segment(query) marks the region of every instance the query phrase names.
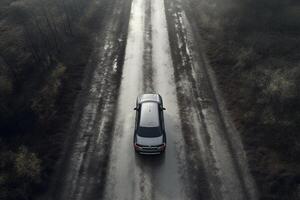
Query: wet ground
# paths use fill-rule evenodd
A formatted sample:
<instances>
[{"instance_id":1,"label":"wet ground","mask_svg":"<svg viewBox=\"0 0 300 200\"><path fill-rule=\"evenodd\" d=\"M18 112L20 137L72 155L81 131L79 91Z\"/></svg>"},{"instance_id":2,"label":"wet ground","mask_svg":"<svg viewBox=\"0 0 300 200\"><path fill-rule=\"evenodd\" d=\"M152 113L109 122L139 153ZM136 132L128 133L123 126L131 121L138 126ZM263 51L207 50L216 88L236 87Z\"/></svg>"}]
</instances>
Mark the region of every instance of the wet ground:
<instances>
[{"instance_id":1,"label":"wet ground","mask_svg":"<svg viewBox=\"0 0 300 200\"><path fill-rule=\"evenodd\" d=\"M85 90L78 98L77 103L83 106L75 115L70 128L73 132L66 149L47 199L80 199L84 200L97 199L121 200L146 199L215 199L238 200L257 199L255 187L247 169L246 161L240 139L224 110L222 99L218 93L213 73L208 65L197 28L193 23L193 15L185 15L191 8L184 6L187 2L164 0L124 0L122 1L112 1L112 14L107 16L106 26L99 36L96 48L90 62L90 68L86 71ZM167 136L167 148L165 154L160 156L143 156L135 154L133 146L134 110L136 97L140 94L153 92L161 94L166 108L165 121Z\"/></svg>"}]
</instances>

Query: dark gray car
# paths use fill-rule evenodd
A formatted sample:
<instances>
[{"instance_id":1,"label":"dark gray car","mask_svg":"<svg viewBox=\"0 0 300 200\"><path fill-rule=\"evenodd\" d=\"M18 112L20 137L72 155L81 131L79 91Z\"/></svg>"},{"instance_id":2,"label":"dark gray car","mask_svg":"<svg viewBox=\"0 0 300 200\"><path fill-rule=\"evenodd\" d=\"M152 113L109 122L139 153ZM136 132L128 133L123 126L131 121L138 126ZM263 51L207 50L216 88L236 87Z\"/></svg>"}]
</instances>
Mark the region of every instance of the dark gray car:
<instances>
[{"instance_id":1,"label":"dark gray car","mask_svg":"<svg viewBox=\"0 0 300 200\"><path fill-rule=\"evenodd\" d=\"M161 96L158 94L144 94L137 97L136 106L134 109L136 111L135 127L134 136L134 147L136 152L143 154L159 154L165 151L166 145L166 136L164 122L163 110L165 110Z\"/></svg>"}]
</instances>

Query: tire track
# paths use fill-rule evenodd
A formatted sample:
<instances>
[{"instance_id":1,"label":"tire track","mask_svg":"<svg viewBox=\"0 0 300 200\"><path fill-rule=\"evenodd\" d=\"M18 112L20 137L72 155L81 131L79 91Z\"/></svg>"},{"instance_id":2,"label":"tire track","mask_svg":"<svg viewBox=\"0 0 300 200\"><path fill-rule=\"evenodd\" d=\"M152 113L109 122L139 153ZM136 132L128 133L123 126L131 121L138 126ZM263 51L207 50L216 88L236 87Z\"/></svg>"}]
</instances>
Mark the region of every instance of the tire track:
<instances>
[{"instance_id":1,"label":"tire track","mask_svg":"<svg viewBox=\"0 0 300 200\"><path fill-rule=\"evenodd\" d=\"M106 31L97 38L98 47L96 47L89 64L85 84L86 90L81 93L77 101L84 104L80 115L75 115L71 124L73 125L70 130L75 132L71 139L69 149L64 157L66 161L61 162L66 166L62 166L61 175L55 180L53 189L45 199L91 199L102 194L101 185L105 184L105 174L106 166L109 153L104 153L109 151L110 143L111 139L108 134L113 127L114 120L108 122L107 118L113 119L115 115L114 103L118 93L126 43L127 24L121 21L129 18L130 5L128 1L116 1L108 4L113 7L113 18L107 16L107 22L105 26ZM101 141L101 148L98 147Z\"/></svg>"},{"instance_id":2,"label":"tire track","mask_svg":"<svg viewBox=\"0 0 300 200\"><path fill-rule=\"evenodd\" d=\"M182 58L177 60L177 70L179 83L185 80L189 80L189 83L186 83L185 90L189 90L192 97L193 97L190 102L196 108L195 113L195 119L200 122L200 132L198 131L197 136L202 152L202 158L207 179L210 186L211 194L211 199L256 199L254 194L249 195L243 175L240 172L241 166L237 165L237 159L236 154L232 148L231 138L228 137L227 128L224 123L224 119L221 114L214 95L215 95L209 79L205 66L201 60L199 64L199 61L195 59L203 59L202 55L199 56L196 51L193 51L192 44L196 41L193 41L193 35L190 31L189 23L188 22L184 12L178 5L174 6L173 2L169 4L172 11L170 13L170 20L175 20L175 28L177 43L173 43L174 47L180 53L173 53L173 55ZM184 72L186 74L184 78L180 78ZM184 92L180 95L183 96Z\"/></svg>"},{"instance_id":3,"label":"tire track","mask_svg":"<svg viewBox=\"0 0 300 200\"><path fill-rule=\"evenodd\" d=\"M110 158L108 175L109 179L105 188L105 192L104 199L118 200L119 199L126 199L130 200L137 199L172 199L177 200L188 199L186 193L185 187L188 183L187 179L184 166L186 165L183 153L184 147L182 140L181 128L179 124L178 107L175 95L174 80L172 77L172 66L163 1L158 0L144 1L133 0L126 51L126 60L124 64L124 68L120 93L118 101L118 116L116 120L112 150ZM168 146L164 155L158 156L148 156L136 155L132 146L133 133L134 129L134 113L132 109L135 105L136 96L141 93L150 92L154 90L162 94L164 98L169 106L165 119L166 128L170 133L168 136ZM141 49L145 51L138 51Z\"/></svg>"},{"instance_id":4,"label":"tire track","mask_svg":"<svg viewBox=\"0 0 300 200\"><path fill-rule=\"evenodd\" d=\"M152 0L145 0L145 5L146 7L145 11L144 26L144 40L143 65L143 81L144 85L143 92L146 93L151 93L155 92L153 86L153 81L152 76L153 78L152 59L152 29L151 18L152 14L151 9Z\"/></svg>"},{"instance_id":5,"label":"tire track","mask_svg":"<svg viewBox=\"0 0 300 200\"><path fill-rule=\"evenodd\" d=\"M132 109L135 105L136 96L142 92L144 87L143 80L144 29L145 27L145 10L146 8L145 1L133 0L131 8L131 15L129 25L129 29L127 41L125 60L123 68L121 87L117 105L118 115L115 121L116 125L113 131L113 140L111 153L108 166L108 176L109 178L105 187L105 192L103 198L112 200L119 199L126 199L131 200L144 198L149 199L147 195L151 192L149 179L144 176L136 161L133 147L132 146L134 119L134 113Z\"/></svg>"},{"instance_id":6,"label":"tire track","mask_svg":"<svg viewBox=\"0 0 300 200\"><path fill-rule=\"evenodd\" d=\"M197 114L197 107L194 100L198 98L194 97L192 81L190 77L191 72L190 63L190 59L186 54L187 47L182 37L180 30L180 22L177 15L173 10L175 6L173 1L171 1L166 3L166 9L167 17L171 49L172 49L172 54L177 94L177 98L179 103L179 111L181 119L182 119L181 124L183 132L183 136L186 146L186 158L189 165L187 166L191 184L188 192L194 195L194 199L219 199L219 198L212 197L218 194L218 192L211 192L212 184L208 181L215 179L208 174L207 167L203 155L209 156L209 153L202 148L205 141L209 140L209 138L199 138L199 134L203 131L203 126L199 124L199 120ZM214 180L215 185L219 183Z\"/></svg>"},{"instance_id":7,"label":"tire track","mask_svg":"<svg viewBox=\"0 0 300 200\"><path fill-rule=\"evenodd\" d=\"M195 9L193 9L194 2L190 0L182 6L187 13L186 20L186 24L189 26L187 30L188 39L189 39L191 48L196 50L192 52L193 56L198 64L198 66L195 65L195 69L196 74L200 74L198 72L202 70L208 80L208 85L206 86L210 89L213 100L213 104L215 105L217 115L219 116L221 124L224 129L224 135L226 140L228 144L229 150L231 154L237 174L241 182L241 186L244 192L247 199L255 200L260 198L253 178L250 174L247 158L240 135L235 126L227 109L226 108L224 99L222 97L218 87L218 83L215 75L207 59L203 50L204 48L203 41L200 34L201 25L199 24L199 20L194 21L193 23L189 23L188 18L191 22L195 19L198 18L199 14ZM202 78L198 76L196 77L199 81ZM192 30L195 34L190 33ZM198 45L193 45L192 43L196 44Z\"/></svg>"},{"instance_id":8,"label":"tire track","mask_svg":"<svg viewBox=\"0 0 300 200\"><path fill-rule=\"evenodd\" d=\"M180 117L178 109L178 102L176 96L176 86L173 71L174 71L169 40L167 22L164 2L160 0L152 0L152 25L153 47L153 62L154 76L153 78L156 91L162 95L164 102L164 106L168 109L164 112L165 118L165 123L167 138L167 146L164 159L165 163L159 170L154 172L154 184L159 188L155 192L155 199L194 199L194 196L188 191L191 186L189 181L190 177L188 176L187 169L188 163L185 156L186 145L183 139L183 131L180 123L182 120Z\"/></svg>"}]
</instances>

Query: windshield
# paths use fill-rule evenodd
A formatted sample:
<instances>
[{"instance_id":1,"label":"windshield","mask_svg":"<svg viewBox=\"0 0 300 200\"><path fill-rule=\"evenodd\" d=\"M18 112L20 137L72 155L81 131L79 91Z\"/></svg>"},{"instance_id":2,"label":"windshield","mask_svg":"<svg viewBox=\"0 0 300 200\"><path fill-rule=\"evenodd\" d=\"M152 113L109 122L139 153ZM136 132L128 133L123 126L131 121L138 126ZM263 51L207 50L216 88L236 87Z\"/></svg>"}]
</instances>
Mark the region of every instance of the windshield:
<instances>
[{"instance_id":1,"label":"windshield","mask_svg":"<svg viewBox=\"0 0 300 200\"><path fill-rule=\"evenodd\" d=\"M161 131L160 127L139 127L138 132L137 131L138 136L143 137L160 137L162 135L162 131Z\"/></svg>"}]
</instances>

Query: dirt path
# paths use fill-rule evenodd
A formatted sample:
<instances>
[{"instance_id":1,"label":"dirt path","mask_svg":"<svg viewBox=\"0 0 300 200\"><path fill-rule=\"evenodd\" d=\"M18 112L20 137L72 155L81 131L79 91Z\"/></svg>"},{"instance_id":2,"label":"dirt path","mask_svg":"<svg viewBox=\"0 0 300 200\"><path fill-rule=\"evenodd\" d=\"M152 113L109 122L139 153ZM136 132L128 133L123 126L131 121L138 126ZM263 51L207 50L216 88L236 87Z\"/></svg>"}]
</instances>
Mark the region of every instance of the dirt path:
<instances>
[{"instance_id":1,"label":"dirt path","mask_svg":"<svg viewBox=\"0 0 300 200\"><path fill-rule=\"evenodd\" d=\"M197 138L202 156L202 160L204 164L204 170L206 173L206 179L210 188L212 199L257 199L257 195L254 183L249 173L246 159L241 141L237 132L233 126L225 109L223 101L218 90L214 75L205 57L205 53L202 44L202 40L199 34L200 32L196 17L193 13L188 1L166 1L167 6L169 7L168 12L169 29L170 37L177 38L171 41L172 52L175 70L175 76L179 85L178 99L183 98L182 105L182 115L191 116L194 110L194 120L191 119L193 127L198 126ZM183 105L186 101L197 109L189 109L187 105ZM192 124L186 124L187 128Z\"/></svg>"},{"instance_id":2,"label":"dirt path","mask_svg":"<svg viewBox=\"0 0 300 200\"><path fill-rule=\"evenodd\" d=\"M114 105L118 96L126 43L129 14L131 1L111 1L107 6L108 10L104 16L105 24L96 39L95 49L87 67L83 84L83 90L79 95L74 106L75 112L70 125L70 136L66 142L66 147L63 155L58 164L59 169L56 174L48 194L42 199L94 199L101 195L104 184L105 186L107 161L109 157L110 144L112 139L108 133L113 130L116 109Z\"/></svg>"},{"instance_id":3,"label":"dirt path","mask_svg":"<svg viewBox=\"0 0 300 200\"><path fill-rule=\"evenodd\" d=\"M61 162L62 169L54 182L51 194L48 199L113 199L215 199L220 200L245 199L257 199L255 187L248 172L240 139L230 124L230 120L223 112L223 107L213 76L206 61L202 48L198 45L201 40L197 34L193 34L196 30L195 25L189 22L194 16L185 14L187 7L182 7L181 1L141 0L125 0L112 3L113 11L107 18L105 30L99 37L99 45L91 59L91 70L87 72L86 89L79 98L78 103L82 105L82 109L74 117L71 129L75 133L69 142L71 144ZM166 108L165 119L167 138L167 148L165 154L161 156L142 156L135 154L133 147L134 113L135 100L138 94L153 92L161 93Z\"/></svg>"}]
</instances>

